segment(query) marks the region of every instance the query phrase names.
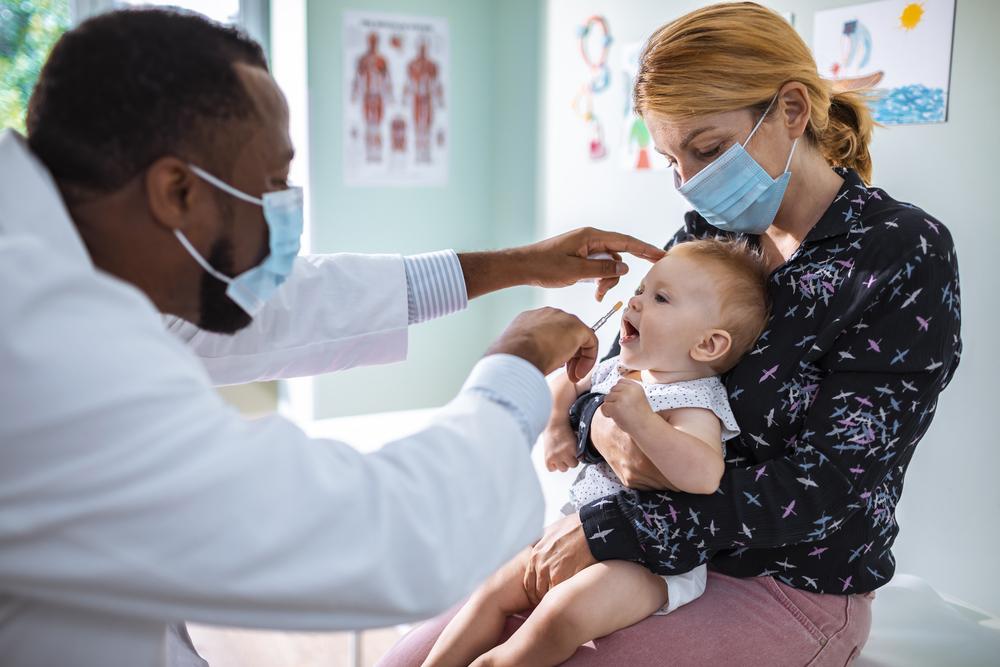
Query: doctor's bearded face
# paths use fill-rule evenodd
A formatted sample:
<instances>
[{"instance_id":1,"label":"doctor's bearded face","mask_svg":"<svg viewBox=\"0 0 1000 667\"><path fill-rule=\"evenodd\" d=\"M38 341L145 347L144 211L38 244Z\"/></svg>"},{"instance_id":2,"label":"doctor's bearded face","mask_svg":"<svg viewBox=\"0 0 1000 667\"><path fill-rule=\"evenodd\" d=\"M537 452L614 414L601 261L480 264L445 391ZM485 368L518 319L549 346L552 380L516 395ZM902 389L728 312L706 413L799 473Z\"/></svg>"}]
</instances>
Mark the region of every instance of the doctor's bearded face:
<instances>
[{"instance_id":1,"label":"doctor's bearded face","mask_svg":"<svg viewBox=\"0 0 1000 667\"><path fill-rule=\"evenodd\" d=\"M200 178L190 169L193 164L253 198L285 187L291 154L286 103L268 71L261 46L237 30L184 11L144 8L108 12L87 20L63 35L51 52L32 95L26 120L29 147L54 177L72 219L96 266L142 289L161 312L179 316L211 330L233 332L251 321L225 294L226 283L210 277L175 237L180 231L199 255L225 276L236 276L261 263L268 253L268 231L261 207L233 197Z\"/></svg>"},{"instance_id":2,"label":"doctor's bearded face","mask_svg":"<svg viewBox=\"0 0 1000 667\"><path fill-rule=\"evenodd\" d=\"M260 68L239 64L234 67L254 107L254 119L250 137L242 145L235 159L232 173L224 178L232 187L257 198L268 192L283 190L288 187L288 173L294 152L289 134L289 115L284 96L268 72ZM199 185L212 189L221 231L219 238L212 245L206 260L217 270L232 277L258 265L266 258L269 251L268 229L261 207L238 199L203 181ZM249 325L253 319L226 295L227 285L206 272L202 276L198 325L205 330L221 333L233 333Z\"/></svg>"}]
</instances>

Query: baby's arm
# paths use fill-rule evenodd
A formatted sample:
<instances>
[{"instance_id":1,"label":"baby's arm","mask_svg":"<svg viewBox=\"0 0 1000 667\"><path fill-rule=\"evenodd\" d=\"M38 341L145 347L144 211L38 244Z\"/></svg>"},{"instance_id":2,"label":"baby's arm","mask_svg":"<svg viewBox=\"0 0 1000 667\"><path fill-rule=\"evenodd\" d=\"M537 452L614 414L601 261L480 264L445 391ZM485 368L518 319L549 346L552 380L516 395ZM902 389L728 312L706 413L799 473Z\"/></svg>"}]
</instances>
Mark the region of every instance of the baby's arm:
<instances>
[{"instance_id":1,"label":"baby's arm","mask_svg":"<svg viewBox=\"0 0 1000 667\"><path fill-rule=\"evenodd\" d=\"M601 409L629 435L639 448L670 481L676 490L690 493L711 494L717 490L724 470L724 461L722 453L721 422L711 410L700 408L679 408L658 413L653 413L640 384L624 379L611 390Z\"/></svg>"},{"instance_id":2,"label":"baby's arm","mask_svg":"<svg viewBox=\"0 0 1000 667\"><path fill-rule=\"evenodd\" d=\"M549 421L542 436L545 463L549 471L565 471L577 465L576 451L577 439L569 423L568 412L575 398L591 389L592 372L574 385L565 373L561 371L548 380L553 399L553 405Z\"/></svg>"}]
</instances>

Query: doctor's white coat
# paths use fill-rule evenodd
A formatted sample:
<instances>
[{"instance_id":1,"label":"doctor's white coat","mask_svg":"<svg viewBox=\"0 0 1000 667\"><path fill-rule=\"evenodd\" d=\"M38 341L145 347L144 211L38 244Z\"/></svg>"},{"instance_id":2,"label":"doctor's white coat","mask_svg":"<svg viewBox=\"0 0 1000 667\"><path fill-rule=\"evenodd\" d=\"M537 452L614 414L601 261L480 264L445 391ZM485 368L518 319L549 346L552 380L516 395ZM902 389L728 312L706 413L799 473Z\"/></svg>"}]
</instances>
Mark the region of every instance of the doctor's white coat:
<instances>
[{"instance_id":1,"label":"doctor's white coat","mask_svg":"<svg viewBox=\"0 0 1000 667\"><path fill-rule=\"evenodd\" d=\"M166 661L166 625L179 620L288 629L342 629L378 626L427 617L455 602L480 580L541 533L542 499L524 432L511 412L475 390L463 390L424 430L365 456L343 443L311 439L281 416L247 422L219 399L211 385L287 377L399 360L405 357L407 318L406 282L401 257L341 255L300 259L292 278L251 328L234 337L210 335L177 321L169 334L159 314L141 291L93 268L50 178L14 132L0 136L0 456L0 665L159 665ZM492 357L479 364L470 383L490 383ZM527 382L538 401L550 401L541 374Z\"/></svg>"}]
</instances>

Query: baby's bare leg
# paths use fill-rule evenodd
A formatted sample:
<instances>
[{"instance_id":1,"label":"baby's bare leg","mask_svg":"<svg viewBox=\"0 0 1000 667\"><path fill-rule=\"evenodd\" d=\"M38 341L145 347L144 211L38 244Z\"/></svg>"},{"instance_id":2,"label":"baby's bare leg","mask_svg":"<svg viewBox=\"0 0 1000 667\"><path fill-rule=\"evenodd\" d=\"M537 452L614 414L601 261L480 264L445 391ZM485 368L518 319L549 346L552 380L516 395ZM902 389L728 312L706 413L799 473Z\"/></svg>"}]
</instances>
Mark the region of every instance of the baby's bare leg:
<instances>
[{"instance_id":1,"label":"baby's bare leg","mask_svg":"<svg viewBox=\"0 0 1000 667\"><path fill-rule=\"evenodd\" d=\"M666 582L642 566L626 561L607 561L593 565L548 591L539 605L508 641L485 654L473 663L473 667L491 667L505 665L558 665L571 657L580 645L638 622L664 606L668 600Z\"/></svg>"},{"instance_id":2,"label":"baby's bare leg","mask_svg":"<svg viewBox=\"0 0 1000 667\"><path fill-rule=\"evenodd\" d=\"M508 616L531 608L531 604L524 590L523 579L531 549L527 548L521 552L496 572L477 589L458 613L448 624L437 640L422 667L466 667L479 656L498 644Z\"/></svg>"}]
</instances>

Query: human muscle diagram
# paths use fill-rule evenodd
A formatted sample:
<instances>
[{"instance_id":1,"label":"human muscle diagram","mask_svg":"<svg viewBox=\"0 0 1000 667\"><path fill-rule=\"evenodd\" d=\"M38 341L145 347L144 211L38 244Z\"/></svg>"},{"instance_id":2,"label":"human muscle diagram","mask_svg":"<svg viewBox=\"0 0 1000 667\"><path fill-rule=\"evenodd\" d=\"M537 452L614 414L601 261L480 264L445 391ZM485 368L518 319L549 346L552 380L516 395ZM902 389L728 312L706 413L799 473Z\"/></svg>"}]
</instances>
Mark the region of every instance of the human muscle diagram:
<instances>
[{"instance_id":1,"label":"human muscle diagram","mask_svg":"<svg viewBox=\"0 0 1000 667\"><path fill-rule=\"evenodd\" d=\"M344 53L343 138L345 183L350 186L374 186L443 185L447 183L450 136L448 127L449 49L447 20L442 19L367 12L344 12Z\"/></svg>"}]
</instances>

